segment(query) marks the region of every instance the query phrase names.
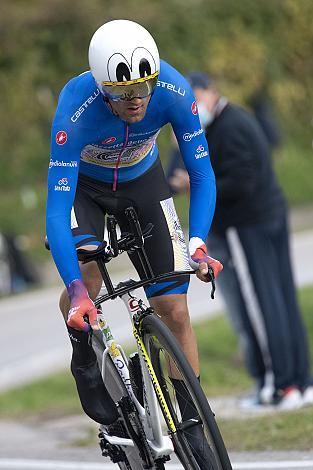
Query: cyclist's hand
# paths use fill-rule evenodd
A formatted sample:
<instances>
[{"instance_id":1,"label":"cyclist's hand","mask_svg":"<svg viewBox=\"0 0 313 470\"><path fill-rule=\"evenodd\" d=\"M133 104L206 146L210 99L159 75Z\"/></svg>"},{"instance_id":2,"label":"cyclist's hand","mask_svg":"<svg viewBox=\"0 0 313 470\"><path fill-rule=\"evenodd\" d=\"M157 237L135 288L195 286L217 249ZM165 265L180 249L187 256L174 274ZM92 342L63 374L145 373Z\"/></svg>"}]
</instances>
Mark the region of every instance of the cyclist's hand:
<instances>
[{"instance_id":1,"label":"cyclist's hand","mask_svg":"<svg viewBox=\"0 0 313 470\"><path fill-rule=\"evenodd\" d=\"M79 330L88 331L91 326L94 330L98 328L97 319L97 310L93 302L89 297L88 292L86 288L81 280L75 279L77 280L72 281L68 287L68 292L70 300L70 307L67 322L69 326ZM87 316L89 319L89 324L84 320L84 316Z\"/></svg>"},{"instance_id":2,"label":"cyclist's hand","mask_svg":"<svg viewBox=\"0 0 313 470\"><path fill-rule=\"evenodd\" d=\"M214 274L214 278L217 278L219 272L223 269L223 265L217 260L207 255L207 249L205 244L200 238L196 237L192 237L190 240L189 245L190 258L189 262L191 267L197 271L197 277L205 282L209 282L208 271L208 266L212 267Z\"/></svg>"}]
</instances>

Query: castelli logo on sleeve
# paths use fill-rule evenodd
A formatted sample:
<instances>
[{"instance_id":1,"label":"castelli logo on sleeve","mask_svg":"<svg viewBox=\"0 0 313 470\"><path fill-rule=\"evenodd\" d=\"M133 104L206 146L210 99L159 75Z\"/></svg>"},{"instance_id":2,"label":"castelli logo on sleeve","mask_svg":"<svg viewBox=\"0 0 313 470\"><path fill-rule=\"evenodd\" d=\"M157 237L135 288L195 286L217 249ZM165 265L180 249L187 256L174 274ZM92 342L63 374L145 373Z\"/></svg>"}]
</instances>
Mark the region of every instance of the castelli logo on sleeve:
<instances>
[{"instance_id":1,"label":"castelli logo on sleeve","mask_svg":"<svg viewBox=\"0 0 313 470\"><path fill-rule=\"evenodd\" d=\"M197 106L196 101L194 101L191 106L191 110L194 115L197 115L198 114L198 110Z\"/></svg>"},{"instance_id":2,"label":"castelli logo on sleeve","mask_svg":"<svg viewBox=\"0 0 313 470\"><path fill-rule=\"evenodd\" d=\"M101 144L110 144L115 142L116 141L116 137L112 136L112 137L107 138L101 142L103 143Z\"/></svg>"},{"instance_id":3,"label":"castelli logo on sleeve","mask_svg":"<svg viewBox=\"0 0 313 470\"><path fill-rule=\"evenodd\" d=\"M67 139L68 137L66 132L62 130L63 131L58 131L56 135L56 143L59 145L64 145L67 141Z\"/></svg>"}]
</instances>

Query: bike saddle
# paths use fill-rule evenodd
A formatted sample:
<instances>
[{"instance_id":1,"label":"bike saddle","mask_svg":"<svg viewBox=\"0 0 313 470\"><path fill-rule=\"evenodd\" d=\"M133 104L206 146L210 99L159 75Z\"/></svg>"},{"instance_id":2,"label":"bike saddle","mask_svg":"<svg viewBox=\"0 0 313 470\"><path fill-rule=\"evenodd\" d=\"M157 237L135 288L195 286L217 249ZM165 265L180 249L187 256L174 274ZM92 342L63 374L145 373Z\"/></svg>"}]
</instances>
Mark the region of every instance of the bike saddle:
<instances>
[{"instance_id":1,"label":"bike saddle","mask_svg":"<svg viewBox=\"0 0 313 470\"><path fill-rule=\"evenodd\" d=\"M79 261L85 262L86 260L90 261L97 258L101 253L101 255L106 252L105 251L107 246L107 242L104 240L97 248L93 250L89 250L82 248L77 249L77 254ZM50 247L49 242L47 236L45 238L44 244L45 242L45 248L50 251Z\"/></svg>"},{"instance_id":2,"label":"bike saddle","mask_svg":"<svg viewBox=\"0 0 313 470\"><path fill-rule=\"evenodd\" d=\"M92 250L82 248L78 248L77 251L77 256L79 261L85 262L89 261L94 260L98 257L108 253L106 253L107 242L104 240L96 249Z\"/></svg>"}]
</instances>

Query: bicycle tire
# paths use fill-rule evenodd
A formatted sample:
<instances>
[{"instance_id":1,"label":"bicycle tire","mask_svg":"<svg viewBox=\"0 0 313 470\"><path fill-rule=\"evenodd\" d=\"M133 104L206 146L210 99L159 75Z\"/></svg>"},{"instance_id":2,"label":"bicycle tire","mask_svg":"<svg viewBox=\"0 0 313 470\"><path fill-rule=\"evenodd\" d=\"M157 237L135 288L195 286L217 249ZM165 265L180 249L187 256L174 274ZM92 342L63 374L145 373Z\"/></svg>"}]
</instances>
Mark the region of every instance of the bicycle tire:
<instances>
[{"instance_id":1,"label":"bicycle tire","mask_svg":"<svg viewBox=\"0 0 313 470\"><path fill-rule=\"evenodd\" d=\"M233 470L228 455L228 454L213 413L198 380L185 356L182 351L176 339L169 329L157 315L148 315L142 319L140 332L143 341L162 390L165 399L176 427L178 429L176 433L169 431L172 438L174 447L176 454L183 466L187 470L202 470L195 457L196 457L187 440L187 431L182 431L183 424L180 420L180 411L178 405L175 401L175 391L168 376L168 360L172 361L175 365L193 401L193 405L197 410L203 431L201 435L205 437L214 455L215 461L211 465L212 469L225 470ZM166 414L160 402L161 409L163 412L164 420L168 424ZM160 356L164 351L167 355L165 359ZM172 396L169 388L172 387ZM204 467L208 470L207 463Z\"/></svg>"}]
</instances>

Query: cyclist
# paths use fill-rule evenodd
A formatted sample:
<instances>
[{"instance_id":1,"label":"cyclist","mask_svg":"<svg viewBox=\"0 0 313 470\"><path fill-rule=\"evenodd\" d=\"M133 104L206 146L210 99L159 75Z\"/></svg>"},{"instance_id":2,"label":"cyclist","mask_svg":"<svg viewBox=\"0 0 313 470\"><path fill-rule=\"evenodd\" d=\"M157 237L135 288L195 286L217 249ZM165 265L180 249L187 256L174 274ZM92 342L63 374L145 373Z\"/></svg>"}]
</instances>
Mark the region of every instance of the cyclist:
<instances>
[{"instance_id":1,"label":"cyclist","mask_svg":"<svg viewBox=\"0 0 313 470\"><path fill-rule=\"evenodd\" d=\"M52 126L51 153L48 176L47 234L53 258L66 287L60 298L60 308L66 321L73 349L71 367L84 410L95 421L108 425L118 418L115 406L104 388L94 353L89 341L88 326L83 319L86 314L92 327L96 327L96 310L93 301L99 292L102 280L95 262L79 266L75 248L95 249L103 240L105 213L114 213L123 232L128 230L123 216L124 209L130 205L135 206L142 228L150 222L154 225L154 236L146 240L145 246L150 263L155 274L188 268L189 262L202 281L207 281L208 265L212 267L216 277L222 268L221 263L207 255L205 242L215 207L215 181L210 162L208 147L200 125L195 99L188 83L173 67L160 59L157 47L149 32L134 21L116 20L104 24L93 35L89 48L90 70L70 80L62 90ZM147 288L146 293L152 305L177 338L198 377L199 369L196 341L190 322L186 299L189 277L168 282L162 282ZM179 144L190 179L190 230L189 255L159 158L156 140L161 128L167 123L171 123ZM173 382L181 394L186 394L177 378L173 377ZM132 261L141 276L136 256L131 254ZM202 449L202 462L208 459Z\"/></svg>"}]
</instances>

